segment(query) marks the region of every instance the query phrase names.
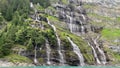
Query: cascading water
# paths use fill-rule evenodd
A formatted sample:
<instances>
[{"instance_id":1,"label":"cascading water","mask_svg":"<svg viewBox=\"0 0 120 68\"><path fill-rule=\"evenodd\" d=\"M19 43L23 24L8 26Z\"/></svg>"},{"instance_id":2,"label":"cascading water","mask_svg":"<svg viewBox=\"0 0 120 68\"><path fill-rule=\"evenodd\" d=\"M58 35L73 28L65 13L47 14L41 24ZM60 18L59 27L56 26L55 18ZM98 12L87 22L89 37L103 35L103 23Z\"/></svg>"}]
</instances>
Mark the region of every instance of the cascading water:
<instances>
[{"instance_id":1,"label":"cascading water","mask_svg":"<svg viewBox=\"0 0 120 68\"><path fill-rule=\"evenodd\" d=\"M87 41L89 46L91 47L94 55L95 61L96 59L97 64L101 64L101 63L97 55L96 51L92 45Z\"/></svg>"},{"instance_id":2,"label":"cascading water","mask_svg":"<svg viewBox=\"0 0 120 68\"><path fill-rule=\"evenodd\" d=\"M70 18L70 28L71 34L73 32L72 27L72 17L68 17Z\"/></svg>"},{"instance_id":3,"label":"cascading water","mask_svg":"<svg viewBox=\"0 0 120 68\"><path fill-rule=\"evenodd\" d=\"M97 38L93 40L94 39L92 39L94 43L96 46L96 47L101 55L101 59L100 57L102 64L106 64L107 62L106 63L106 58L105 54L103 50L99 48L99 44L97 43L97 39L98 40L100 36L97 36Z\"/></svg>"},{"instance_id":4,"label":"cascading water","mask_svg":"<svg viewBox=\"0 0 120 68\"><path fill-rule=\"evenodd\" d=\"M48 40L46 40L46 47L47 51L46 49L47 57L47 64L51 65L49 64L51 64L50 60L50 56L51 50L50 46L48 42Z\"/></svg>"},{"instance_id":5,"label":"cascading water","mask_svg":"<svg viewBox=\"0 0 120 68\"><path fill-rule=\"evenodd\" d=\"M34 6L32 2L30 4L31 9L32 8L34 8Z\"/></svg>"},{"instance_id":6,"label":"cascading water","mask_svg":"<svg viewBox=\"0 0 120 68\"><path fill-rule=\"evenodd\" d=\"M84 21L86 21L86 18L83 14L81 15Z\"/></svg>"},{"instance_id":7,"label":"cascading water","mask_svg":"<svg viewBox=\"0 0 120 68\"><path fill-rule=\"evenodd\" d=\"M85 28L82 21L80 21L81 25L81 33L84 34L85 34Z\"/></svg>"},{"instance_id":8,"label":"cascading water","mask_svg":"<svg viewBox=\"0 0 120 68\"><path fill-rule=\"evenodd\" d=\"M73 22L73 18L71 16L67 15L66 15L69 20L69 25L68 23L70 31L70 32L76 34L78 33L79 36L79 26L75 24L71 23ZM85 29L84 25L82 21L80 21L81 26L80 27L82 35L83 34L85 34ZM85 16L83 14L81 15L84 21L86 20Z\"/></svg>"},{"instance_id":9,"label":"cascading water","mask_svg":"<svg viewBox=\"0 0 120 68\"><path fill-rule=\"evenodd\" d=\"M60 63L64 65L65 61L63 55L61 51L61 42L56 32L56 28L53 24L52 25L48 19L47 18L48 23L53 29L57 38L58 48L58 52L60 56Z\"/></svg>"},{"instance_id":10,"label":"cascading water","mask_svg":"<svg viewBox=\"0 0 120 68\"><path fill-rule=\"evenodd\" d=\"M40 19L39 14L37 10L34 6L32 2L31 1L30 6L34 11L33 19L37 22L40 24L38 24L41 29L44 29L44 27L40 21ZM31 26L34 27L34 25Z\"/></svg>"},{"instance_id":11,"label":"cascading water","mask_svg":"<svg viewBox=\"0 0 120 68\"><path fill-rule=\"evenodd\" d=\"M37 15L35 17L35 21L39 21L38 18L37 12L35 15Z\"/></svg>"},{"instance_id":12,"label":"cascading water","mask_svg":"<svg viewBox=\"0 0 120 68\"><path fill-rule=\"evenodd\" d=\"M71 33L73 33L73 27L72 29L73 25L72 22L73 20L71 16L67 15L67 18L69 18L69 28Z\"/></svg>"},{"instance_id":13,"label":"cascading water","mask_svg":"<svg viewBox=\"0 0 120 68\"><path fill-rule=\"evenodd\" d=\"M85 65L83 56L81 52L80 51L79 47L68 37L67 37L69 41L73 47L73 51L78 55L81 67L82 66L84 66Z\"/></svg>"},{"instance_id":14,"label":"cascading water","mask_svg":"<svg viewBox=\"0 0 120 68\"><path fill-rule=\"evenodd\" d=\"M34 50L34 59L33 60L35 64L38 63L37 58L37 45L35 45ZM34 7L33 3L31 1L30 6L33 10L34 8L35 14L36 16L36 9ZM37 16L34 17L37 19Z\"/></svg>"},{"instance_id":15,"label":"cascading water","mask_svg":"<svg viewBox=\"0 0 120 68\"><path fill-rule=\"evenodd\" d=\"M34 8L35 13L37 13L37 10L34 6L32 2L30 2L30 6L33 10Z\"/></svg>"},{"instance_id":16,"label":"cascading water","mask_svg":"<svg viewBox=\"0 0 120 68\"><path fill-rule=\"evenodd\" d=\"M81 26L81 30L82 34L85 34L85 28L82 21L80 21ZM86 19L85 17L82 13L81 17L82 16L84 22Z\"/></svg>"},{"instance_id":17,"label":"cascading water","mask_svg":"<svg viewBox=\"0 0 120 68\"><path fill-rule=\"evenodd\" d=\"M35 53L34 51L34 63L38 63L37 58L37 44L34 49Z\"/></svg>"}]
</instances>

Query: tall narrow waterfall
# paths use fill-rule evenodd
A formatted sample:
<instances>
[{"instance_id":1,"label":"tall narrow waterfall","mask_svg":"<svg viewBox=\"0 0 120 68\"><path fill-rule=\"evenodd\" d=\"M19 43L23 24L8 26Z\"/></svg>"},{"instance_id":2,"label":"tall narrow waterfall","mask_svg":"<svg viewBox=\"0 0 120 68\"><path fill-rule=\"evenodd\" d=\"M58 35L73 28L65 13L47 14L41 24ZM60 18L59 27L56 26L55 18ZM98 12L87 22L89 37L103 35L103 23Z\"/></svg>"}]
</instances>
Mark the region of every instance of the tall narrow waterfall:
<instances>
[{"instance_id":1,"label":"tall narrow waterfall","mask_svg":"<svg viewBox=\"0 0 120 68\"><path fill-rule=\"evenodd\" d=\"M35 50L34 55L34 63L38 63L37 58L37 45L35 45L34 52Z\"/></svg>"},{"instance_id":2,"label":"tall narrow waterfall","mask_svg":"<svg viewBox=\"0 0 120 68\"><path fill-rule=\"evenodd\" d=\"M97 64L101 64L101 63L97 55L96 51L92 45L88 42L88 44L92 49L94 55L95 61L96 59Z\"/></svg>"},{"instance_id":3,"label":"tall narrow waterfall","mask_svg":"<svg viewBox=\"0 0 120 68\"><path fill-rule=\"evenodd\" d=\"M31 1L30 6L33 10L34 8L34 10L36 14L37 10L34 6L32 2Z\"/></svg>"},{"instance_id":4,"label":"tall narrow waterfall","mask_svg":"<svg viewBox=\"0 0 120 68\"><path fill-rule=\"evenodd\" d=\"M46 49L47 57L47 64L51 65L49 64L51 64L50 60L50 56L51 50L50 46L48 42L48 40L46 40L46 47L47 51Z\"/></svg>"},{"instance_id":5,"label":"tall narrow waterfall","mask_svg":"<svg viewBox=\"0 0 120 68\"><path fill-rule=\"evenodd\" d=\"M81 52L80 51L79 47L68 37L67 37L69 41L73 47L73 51L78 55L81 67L82 66L84 66L85 65L83 56Z\"/></svg>"},{"instance_id":6,"label":"tall narrow waterfall","mask_svg":"<svg viewBox=\"0 0 120 68\"><path fill-rule=\"evenodd\" d=\"M67 18L69 18L69 28L71 33L73 33L73 22L72 24L73 20L72 17L68 15L67 14Z\"/></svg>"},{"instance_id":7,"label":"tall narrow waterfall","mask_svg":"<svg viewBox=\"0 0 120 68\"><path fill-rule=\"evenodd\" d=\"M81 27L81 33L84 34L85 34L85 28L82 21L80 21Z\"/></svg>"},{"instance_id":8,"label":"tall narrow waterfall","mask_svg":"<svg viewBox=\"0 0 120 68\"><path fill-rule=\"evenodd\" d=\"M48 23L53 29L57 38L58 48L58 52L60 56L60 63L64 65L65 61L63 55L61 51L61 42L56 32L56 27L52 24L50 23L48 19L47 18Z\"/></svg>"},{"instance_id":9,"label":"tall narrow waterfall","mask_svg":"<svg viewBox=\"0 0 120 68\"><path fill-rule=\"evenodd\" d=\"M73 31L72 22L72 20L73 22L72 17L69 16L70 20L70 28L71 34Z\"/></svg>"},{"instance_id":10,"label":"tall narrow waterfall","mask_svg":"<svg viewBox=\"0 0 120 68\"><path fill-rule=\"evenodd\" d=\"M34 6L32 2L30 4L31 9L32 8L34 8Z\"/></svg>"},{"instance_id":11,"label":"tall narrow waterfall","mask_svg":"<svg viewBox=\"0 0 120 68\"><path fill-rule=\"evenodd\" d=\"M83 35L85 33L85 29L84 25L82 21L80 21L81 27L81 31ZM82 13L81 17L82 16L84 22L86 19L85 17Z\"/></svg>"},{"instance_id":12,"label":"tall narrow waterfall","mask_svg":"<svg viewBox=\"0 0 120 68\"><path fill-rule=\"evenodd\" d=\"M83 14L81 15L84 21L86 21L86 18Z\"/></svg>"},{"instance_id":13,"label":"tall narrow waterfall","mask_svg":"<svg viewBox=\"0 0 120 68\"><path fill-rule=\"evenodd\" d=\"M104 51L103 50L99 48L99 45L97 41L98 40L100 36L97 36L97 38L93 40L92 38L93 41L96 46L96 47L101 55L100 58L102 63L104 64L108 63L106 61L106 57Z\"/></svg>"}]
</instances>

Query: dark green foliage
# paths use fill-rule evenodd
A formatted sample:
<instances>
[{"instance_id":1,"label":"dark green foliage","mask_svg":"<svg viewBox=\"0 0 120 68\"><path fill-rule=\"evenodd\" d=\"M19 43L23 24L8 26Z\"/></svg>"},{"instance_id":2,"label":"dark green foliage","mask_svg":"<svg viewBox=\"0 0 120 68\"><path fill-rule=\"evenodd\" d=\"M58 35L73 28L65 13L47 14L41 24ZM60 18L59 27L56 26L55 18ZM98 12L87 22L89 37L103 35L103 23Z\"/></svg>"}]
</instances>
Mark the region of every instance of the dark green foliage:
<instances>
[{"instance_id":1,"label":"dark green foliage","mask_svg":"<svg viewBox=\"0 0 120 68\"><path fill-rule=\"evenodd\" d=\"M0 15L0 25L2 25L2 23L4 20L3 16Z\"/></svg>"},{"instance_id":2,"label":"dark green foliage","mask_svg":"<svg viewBox=\"0 0 120 68\"><path fill-rule=\"evenodd\" d=\"M5 42L2 47L2 54L5 56L11 53L11 49L13 45L13 41L8 39L7 39L3 42Z\"/></svg>"},{"instance_id":3,"label":"dark green foliage","mask_svg":"<svg viewBox=\"0 0 120 68\"><path fill-rule=\"evenodd\" d=\"M22 16L20 16L19 12L16 11L13 17L12 24L15 25L23 25L23 23L24 21Z\"/></svg>"},{"instance_id":4,"label":"dark green foliage","mask_svg":"<svg viewBox=\"0 0 120 68\"><path fill-rule=\"evenodd\" d=\"M54 48L57 44L56 37L54 31L51 29L47 29L45 33L45 36L48 40L51 46L52 45Z\"/></svg>"},{"instance_id":5,"label":"dark green foliage","mask_svg":"<svg viewBox=\"0 0 120 68\"><path fill-rule=\"evenodd\" d=\"M29 49L27 50L31 50L37 45L39 47L43 44L45 43L45 38L43 34L44 34L41 30L33 28L30 28L29 25L22 25L22 26L17 24L17 25L12 23L8 25L6 29L4 29L0 35L0 54L1 52L0 57L8 55L11 53L11 49L14 45L19 44L27 47ZM26 23L25 21L24 23Z\"/></svg>"},{"instance_id":6,"label":"dark green foliage","mask_svg":"<svg viewBox=\"0 0 120 68\"><path fill-rule=\"evenodd\" d=\"M25 14L24 15L26 18L28 14L30 9L29 4L30 4L29 0L1 0L0 3L0 11L6 20L9 21L13 19L13 16L16 11L18 11L20 14L21 15Z\"/></svg>"},{"instance_id":7,"label":"dark green foliage","mask_svg":"<svg viewBox=\"0 0 120 68\"><path fill-rule=\"evenodd\" d=\"M0 57L6 56L7 55L11 53L11 49L14 43L15 37L15 33L17 30L17 29L13 24L12 26L8 26L4 29L0 35L0 53L1 51Z\"/></svg>"},{"instance_id":8,"label":"dark green foliage","mask_svg":"<svg viewBox=\"0 0 120 68\"><path fill-rule=\"evenodd\" d=\"M3 20L3 17L1 15L0 17L0 22L4 21Z\"/></svg>"}]
</instances>

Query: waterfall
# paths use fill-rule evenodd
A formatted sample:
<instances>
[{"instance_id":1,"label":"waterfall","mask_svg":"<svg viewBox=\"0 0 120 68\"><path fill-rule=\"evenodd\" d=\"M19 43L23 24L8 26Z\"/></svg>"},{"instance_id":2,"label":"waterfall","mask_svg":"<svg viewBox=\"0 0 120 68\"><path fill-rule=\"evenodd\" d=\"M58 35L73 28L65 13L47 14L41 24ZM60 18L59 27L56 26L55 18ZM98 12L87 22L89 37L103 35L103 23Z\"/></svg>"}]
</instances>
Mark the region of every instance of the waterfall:
<instances>
[{"instance_id":1,"label":"waterfall","mask_svg":"<svg viewBox=\"0 0 120 68\"><path fill-rule=\"evenodd\" d=\"M30 2L30 6L33 10L34 8L34 10L36 14L37 10L34 6L32 2Z\"/></svg>"},{"instance_id":2,"label":"waterfall","mask_svg":"<svg viewBox=\"0 0 120 68\"><path fill-rule=\"evenodd\" d=\"M34 51L34 63L38 63L37 58L37 44L34 49L35 53Z\"/></svg>"},{"instance_id":3,"label":"waterfall","mask_svg":"<svg viewBox=\"0 0 120 68\"><path fill-rule=\"evenodd\" d=\"M92 39L94 43L96 46L96 47L101 55L100 58L101 56L101 62L104 64L108 63L106 62L106 58L105 54L103 50L99 48L99 44L97 43L97 39L98 40L100 36L96 36L98 37L94 40Z\"/></svg>"},{"instance_id":4,"label":"waterfall","mask_svg":"<svg viewBox=\"0 0 120 68\"><path fill-rule=\"evenodd\" d=\"M46 47L47 51L46 49L47 57L47 64L51 65L49 64L51 64L50 59L50 55L51 51L50 46L48 42L48 40L46 40Z\"/></svg>"},{"instance_id":5,"label":"waterfall","mask_svg":"<svg viewBox=\"0 0 120 68\"><path fill-rule=\"evenodd\" d=\"M82 21L80 21L81 26L81 30L82 34L85 34L85 29L84 25ZM81 17L82 15L83 21L86 21L86 17L82 14Z\"/></svg>"},{"instance_id":6,"label":"waterfall","mask_svg":"<svg viewBox=\"0 0 120 68\"><path fill-rule=\"evenodd\" d=\"M71 33L73 33L73 23L72 25L73 20L71 16L67 15L67 18L69 18L69 28Z\"/></svg>"},{"instance_id":7,"label":"waterfall","mask_svg":"<svg viewBox=\"0 0 120 68\"><path fill-rule=\"evenodd\" d=\"M70 32L72 33L73 32L72 27L72 21L73 21L71 16L69 16L70 20Z\"/></svg>"},{"instance_id":8,"label":"waterfall","mask_svg":"<svg viewBox=\"0 0 120 68\"><path fill-rule=\"evenodd\" d=\"M79 26L78 26L75 24L73 24L73 18L71 16L67 15L67 18L69 18L69 28L71 33L75 33L76 35L77 31L79 34L78 30L79 32ZM85 29L84 25L82 21L80 21L81 28L80 26L81 30L81 33L84 34L85 34ZM85 16L83 14L81 15L84 21L86 20Z\"/></svg>"},{"instance_id":9,"label":"waterfall","mask_svg":"<svg viewBox=\"0 0 120 68\"><path fill-rule=\"evenodd\" d=\"M81 33L84 34L85 34L85 28L82 21L80 21L81 27Z\"/></svg>"},{"instance_id":10,"label":"waterfall","mask_svg":"<svg viewBox=\"0 0 120 68\"><path fill-rule=\"evenodd\" d=\"M34 6L32 2L31 1L30 6L34 11L34 13L33 18L35 22L40 23L38 24L41 29L44 29L44 27L41 22L40 19L39 14L37 10ZM32 27L35 27L35 25L32 25Z\"/></svg>"},{"instance_id":11,"label":"waterfall","mask_svg":"<svg viewBox=\"0 0 120 68\"><path fill-rule=\"evenodd\" d=\"M61 51L61 42L56 32L56 28L53 24L52 25L48 19L47 18L48 23L53 29L57 38L58 48L58 52L60 56L60 63L64 65L65 61L63 55Z\"/></svg>"},{"instance_id":12,"label":"waterfall","mask_svg":"<svg viewBox=\"0 0 120 68\"><path fill-rule=\"evenodd\" d=\"M22 49L20 48L18 52L18 55L21 55Z\"/></svg>"},{"instance_id":13,"label":"waterfall","mask_svg":"<svg viewBox=\"0 0 120 68\"><path fill-rule=\"evenodd\" d=\"M101 64L101 63L97 55L96 51L92 45L88 42L88 44L92 49L95 59L97 63L97 64Z\"/></svg>"},{"instance_id":14,"label":"waterfall","mask_svg":"<svg viewBox=\"0 0 120 68\"><path fill-rule=\"evenodd\" d=\"M81 15L84 21L86 21L86 18L83 14Z\"/></svg>"},{"instance_id":15,"label":"waterfall","mask_svg":"<svg viewBox=\"0 0 120 68\"><path fill-rule=\"evenodd\" d=\"M34 6L32 2L30 4L31 9L32 8L34 8Z\"/></svg>"},{"instance_id":16,"label":"waterfall","mask_svg":"<svg viewBox=\"0 0 120 68\"><path fill-rule=\"evenodd\" d=\"M81 52L80 51L79 47L68 37L67 37L69 41L73 47L73 51L78 55L81 67L82 66L84 66L85 65L83 56Z\"/></svg>"},{"instance_id":17,"label":"waterfall","mask_svg":"<svg viewBox=\"0 0 120 68\"><path fill-rule=\"evenodd\" d=\"M35 21L40 22L39 20L40 18L38 13L37 15L37 10L34 12L36 12L35 15Z\"/></svg>"}]
</instances>

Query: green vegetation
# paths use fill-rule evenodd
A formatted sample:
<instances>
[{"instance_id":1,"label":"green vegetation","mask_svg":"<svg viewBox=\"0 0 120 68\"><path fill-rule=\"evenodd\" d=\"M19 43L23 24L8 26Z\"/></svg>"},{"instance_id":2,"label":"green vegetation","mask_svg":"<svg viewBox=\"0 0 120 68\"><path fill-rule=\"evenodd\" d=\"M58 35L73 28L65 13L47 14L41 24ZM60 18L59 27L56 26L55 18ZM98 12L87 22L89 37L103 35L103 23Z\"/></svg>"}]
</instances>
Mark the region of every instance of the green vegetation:
<instances>
[{"instance_id":1,"label":"green vegetation","mask_svg":"<svg viewBox=\"0 0 120 68\"><path fill-rule=\"evenodd\" d=\"M61 0L63 4L68 4L68 0Z\"/></svg>"},{"instance_id":2,"label":"green vegetation","mask_svg":"<svg viewBox=\"0 0 120 68\"><path fill-rule=\"evenodd\" d=\"M19 62L20 63L32 63L32 62L29 58L15 54L11 54L11 55L4 57L11 62L15 63Z\"/></svg>"},{"instance_id":3,"label":"green vegetation","mask_svg":"<svg viewBox=\"0 0 120 68\"><path fill-rule=\"evenodd\" d=\"M120 21L120 17L117 17L117 19L116 19L119 23Z\"/></svg>"},{"instance_id":4,"label":"green vegetation","mask_svg":"<svg viewBox=\"0 0 120 68\"><path fill-rule=\"evenodd\" d=\"M48 19L52 21L57 22L59 21L59 19L53 16L49 16L48 14Z\"/></svg>"},{"instance_id":5,"label":"green vegetation","mask_svg":"<svg viewBox=\"0 0 120 68\"><path fill-rule=\"evenodd\" d=\"M85 4L82 6L86 9L93 9L94 8L95 10L96 6L92 4Z\"/></svg>"},{"instance_id":6,"label":"green vegetation","mask_svg":"<svg viewBox=\"0 0 120 68\"><path fill-rule=\"evenodd\" d=\"M120 37L120 30L118 29L109 29L107 28L102 31L102 36L107 39L110 40L115 40L115 39Z\"/></svg>"},{"instance_id":7,"label":"green vegetation","mask_svg":"<svg viewBox=\"0 0 120 68\"><path fill-rule=\"evenodd\" d=\"M18 11L20 15L26 18L28 15L30 9L29 6L29 2L30 4L29 0L0 0L0 11L4 17L7 21L11 21L13 18L13 16L16 11Z\"/></svg>"},{"instance_id":8,"label":"green vegetation","mask_svg":"<svg viewBox=\"0 0 120 68\"><path fill-rule=\"evenodd\" d=\"M116 53L113 53L113 57L116 59L112 62L115 64L120 62L120 54Z\"/></svg>"},{"instance_id":9,"label":"green vegetation","mask_svg":"<svg viewBox=\"0 0 120 68\"><path fill-rule=\"evenodd\" d=\"M93 13L88 13L89 16L97 18L101 20L113 20L109 17L107 17L100 15Z\"/></svg>"},{"instance_id":10,"label":"green vegetation","mask_svg":"<svg viewBox=\"0 0 120 68\"><path fill-rule=\"evenodd\" d=\"M39 58L38 60L41 64L44 63L44 58Z\"/></svg>"},{"instance_id":11,"label":"green vegetation","mask_svg":"<svg viewBox=\"0 0 120 68\"><path fill-rule=\"evenodd\" d=\"M45 43L45 39L46 37L50 38L51 45L52 44L53 44L56 42L52 39L55 39L56 41L53 30L51 29L47 29L47 27L45 31L41 31L43 30L36 28L38 27L34 28L33 28L29 25L31 25L31 20L28 16L28 14L29 14L31 10L29 6L30 6L30 1L28 0L0 0L0 23L1 25L6 24L3 22L4 20L9 21L6 26L0 31L0 57L3 57L8 55L12 53L13 46L14 47L19 47L19 45L21 46L25 46L26 49L31 51L32 50L33 50L35 45L39 46L39 47L43 44ZM43 0L34 0L35 2L33 3L40 3L41 6L39 8L36 4L37 9L41 9L38 11L40 11L44 9L44 7L46 7L50 5L48 0L47 1Z\"/></svg>"},{"instance_id":12,"label":"green vegetation","mask_svg":"<svg viewBox=\"0 0 120 68\"><path fill-rule=\"evenodd\" d=\"M70 37L73 42L78 45L85 59L85 62L89 64L94 64L95 62L94 55L93 57L92 50L88 45L81 37L71 33L70 32L67 28L66 23L61 21L56 17L45 13L44 14L45 9L47 9L53 12L54 15L56 12L55 8L54 8L50 6L50 2L58 2L58 0L18 0L0 0L0 27L3 25L7 25L3 27L5 28L0 28L0 58L4 58L14 63L19 62L23 62L30 63L33 61L28 58L24 56L18 55L18 52L22 49L26 52L31 52L30 57L34 55L33 53L35 52L35 46L37 46L37 52L41 54L45 54L47 52L44 50L40 50L45 44L46 39L47 39L53 52L52 57L56 56L58 52L56 52L58 47L57 45L57 41L55 33L51 26L47 24L46 18L50 19L50 23L55 25L57 30L57 33L61 41L61 45L65 50L67 58L71 57L76 59L77 58L76 54L72 51L72 48L70 43L67 37ZM105 28L101 33L103 38L110 40L113 40L117 38L120 38L120 30L118 29L109 29ZM30 9L30 2L33 2L35 7L37 10L39 14L38 14L43 20L39 22L36 21L30 18L30 15L34 14L32 9ZM112 21L112 19L110 17L106 17L92 13L88 13L88 16L99 19L101 19L104 21L108 21L106 20ZM40 63L44 63L46 59L46 57L44 60L44 57L38 57L37 55L37 58ZM120 57L118 54L114 53L113 54L117 61L119 62L120 61ZM61 0L63 4L68 4L68 0ZM74 4L71 4L69 5L71 9L74 9ZM99 22L99 26L103 26L104 25L103 22ZM93 6L86 5L83 7L90 8ZM98 25L98 23L96 24L97 23L93 21L92 24ZM40 26L41 25L41 23L44 28L42 30ZM115 20L120 21L120 19L119 17ZM108 52L111 52L109 51L105 50ZM42 48L44 49L46 47ZM40 13L41 12L42 12L44 13ZM35 27L30 27L33 26ZM53 50L54 49L56 50Z\"/></svg>"}]
</instances>

